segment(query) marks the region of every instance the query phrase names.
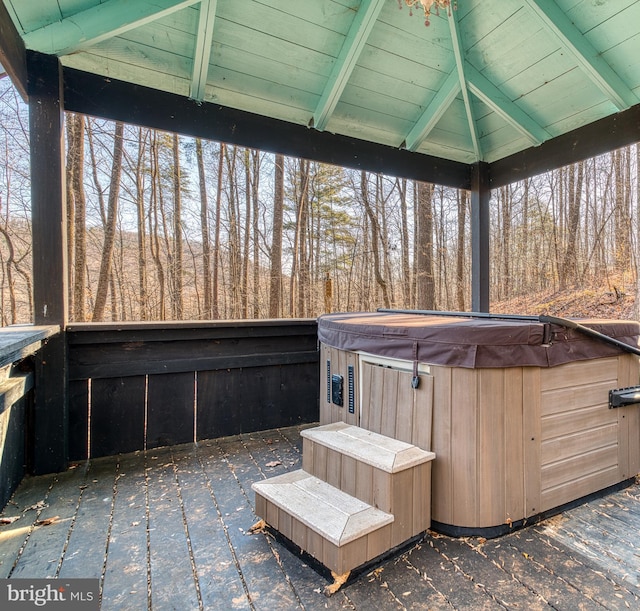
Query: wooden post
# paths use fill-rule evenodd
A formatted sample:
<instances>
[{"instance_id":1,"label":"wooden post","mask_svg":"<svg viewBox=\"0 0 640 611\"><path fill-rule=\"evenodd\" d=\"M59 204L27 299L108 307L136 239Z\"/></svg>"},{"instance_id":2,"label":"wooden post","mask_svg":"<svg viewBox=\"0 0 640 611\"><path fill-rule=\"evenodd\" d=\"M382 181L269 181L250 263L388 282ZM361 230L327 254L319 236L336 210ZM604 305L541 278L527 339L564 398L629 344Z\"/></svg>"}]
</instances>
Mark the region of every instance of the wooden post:
<instances>
[{"instance_id":1,"label":"wooden post","mask_svg":"<svg viewBox=\"0 0 640 611\"><path fill-rule=\"evenodd\" d=\"M33 249L34 321L36 325L59 324L62 331L48 341L39 353L36 364L36 378L32 469L37 474L61 471L66 468L68 459L68 435L67 360L65 330L68 319L67 294L66 199L64 161L64 132L62 70L57 57L28 51L27 60L29 79L29 107Z\"/></svg>"},{"instance_id":2,"label":"wooden post","mask_svg":"<svg viewBox=\"0 0 640 611\"><path fill-rule=\"evenodd\" d=\"M489 176L489 165L484 162L479 162L472 165L471 194L471 213L472 285L472 311L479 312L489 312L490 299L489 294L489 204L490 197Z\"/></svg>"}]
</instances>

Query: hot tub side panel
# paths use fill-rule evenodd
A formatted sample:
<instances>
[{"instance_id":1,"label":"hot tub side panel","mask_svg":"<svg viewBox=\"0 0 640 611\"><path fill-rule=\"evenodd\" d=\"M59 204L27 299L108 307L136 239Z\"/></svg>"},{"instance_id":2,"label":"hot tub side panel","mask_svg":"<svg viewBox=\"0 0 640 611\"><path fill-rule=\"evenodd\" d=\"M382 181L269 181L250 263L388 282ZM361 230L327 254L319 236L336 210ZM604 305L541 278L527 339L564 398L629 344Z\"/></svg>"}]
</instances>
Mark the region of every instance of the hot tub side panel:
<instances>
[{"instance_id":1,"label":"hot tub side panel","mask_svg":"<svg viewBox=\"0 0 640 611\"><path fill-rule=\"evenodd\" d=\"M540 511L546 511L634 476L640 469L638 446L640 425L638 407L628 406L615 409L608 409L608 393L610 389L638 384L638 360L630 354L621 356L565 365L541 371L539 412L540 430Z\"/></svg>"},{"instance_id":2,"label":"hot tub side panel","mask_svg":"<svg viewBox=\"0 0 640 611\"><path fill-rule=\"evenodd\" d=\"M518 521L525 516L525 446L523 442L525 389L530 382L525 368L493 369L473 369L434 367L432 371L434 379L434 403L432 449L436 454L433 470L432 518L435 522L465 528L486 528Z\"/></svg>"},{"instance_id":3,"label":"hot tub side panel","mask_svg":"<svg viewBox=\"0 0 640 611\"><path fill-rule=\"evenodd\" d=\"M358 355L322 345L322 374L337 373L345 378L345 404L341 407L331 403L330 383L320 390L322 424L352 418L352 423L417 445L436 454L432 467L432 518L434 523L478 531L510 525L630 478L640 471L640 408L632 406L610 410L608 406L608 390L638 384L638 358L628 354L566 364L551 368L525 367L474 369L431 365L429 374L422 373L419 389L411 389L412 363L405 363L400 368L376 365L375 358L358 361ZM348 375L353 375L353 392L356 398L355 414L348 413Z\"/></svg>"},{"instance_id":4,"label":"hot tub side panel","mask_svg":"<svg viewBox=\"0 0 640 611\"><path fill-rule=\"evenodd\" d=\"M434 379L434 398L432 451L436 454L433 468L432 518L434 522L461 528L484 529L510 525L629 479L640 471L640 408L636 406L608 409L608 390L638 384L638 359L630 354L565 364L553 368L519 367L500 369L431 368Z\"/></svg>"}]
</instances>

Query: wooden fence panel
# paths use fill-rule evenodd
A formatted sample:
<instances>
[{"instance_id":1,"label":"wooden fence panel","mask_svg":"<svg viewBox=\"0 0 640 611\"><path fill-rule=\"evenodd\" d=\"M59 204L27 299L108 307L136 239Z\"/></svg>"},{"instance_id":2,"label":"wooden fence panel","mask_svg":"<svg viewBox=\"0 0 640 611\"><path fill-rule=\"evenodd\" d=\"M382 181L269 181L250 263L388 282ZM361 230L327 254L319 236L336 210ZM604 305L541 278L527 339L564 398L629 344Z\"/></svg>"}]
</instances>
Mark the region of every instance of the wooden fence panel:
<instances>
[{"instance_id":1,"label":"wooden fence panel","mask_svg":"<svg viewBox=\"0 0 640 611\"><path fill-rule=\"evenodd\" d=\"M145 392L146 380L145 376L134 376L92 380L91 393L90 447L92 457L97 457L130 452L143 449L145 428Z\"/></svg>"},{"instance_id":2,"label":"wooden fence panel","mask_svg":"<svg viewBox=\"0 0 640 611\"><path fill-rule=\"evenodd\" d=\"M287 320L204 322L137 323L70 325L67 332L68 344L70 391L70 446L73 458L82 458L87 442L89 417L91 422L91 456L124 452L317 421L319 372L316 322L312 320ZM91 388L90 398L82 389Z\"/></svg>"}]
</instances>

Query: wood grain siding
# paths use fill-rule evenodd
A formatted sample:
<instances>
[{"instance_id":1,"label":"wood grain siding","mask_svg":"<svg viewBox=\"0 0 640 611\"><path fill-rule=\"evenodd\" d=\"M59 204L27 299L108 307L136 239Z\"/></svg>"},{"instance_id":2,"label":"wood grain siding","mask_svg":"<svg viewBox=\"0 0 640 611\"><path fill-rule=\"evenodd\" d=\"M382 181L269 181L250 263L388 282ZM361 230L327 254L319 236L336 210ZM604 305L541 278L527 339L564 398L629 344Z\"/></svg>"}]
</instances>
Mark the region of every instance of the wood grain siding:
<instances>
[{"instance_id":1,"label":"wood grain siding","mask_svg":"<svg viewBox=\"0 0 640 611\"><path fill-rule=\"evenodd\" d=\"M360 366L362 381L361 426L374 432L415 445L425 450L431 451L431 444L433 413L433 376L424 373L420 373L420 385L416 390L412 386L413 372L383 365L362 359Z\"/></svg>"},{"instance_id":2,"label":"wood grain siding","mask_svg":"<svg viewBox=\"0 0 640 611\"><path fill-rule=\"evenodd\" d=\"M608 390L637 383L637 359L630 355L594 360L595 361L571 363L545 371L540 383L541 403L541 448L540 452L541 492L541 511L547 510L635 475L639 469L636 449L630 457L629 423L634 421L637 436L638 407L608 409Z\"/></svg>"},{"instance_id":3,"label":"wood grain siding","mask_svg":"<svg viewBox=\"0 0 640 611\"><path fill-rule=\"evenodd\" d=\"M432 469L432 518L443 523L451 524L453 511L453 490L451 483L453 476L453 469L452 424L453 416L451 408L452 378L452 369L447 367L431 367L434 380L433 403L433 422L432 449L436 454Z\"/></svg>"},{"instance_id":4,"label":"wood grain siding","mask_svg":"<svg viewBox=\"0 0 640 611\"><path fill-rule=\"evenodd\" d=\"M620 431L619 438L621 459L620 464L620 476L622 480L631 477L640 473L640 409L633 405L617 409ZM621 387L637 385L640 381L640 372L639 361L631 355L627 355L618 359L618 379L621 383Z\"/></svg>"}]
</instances>

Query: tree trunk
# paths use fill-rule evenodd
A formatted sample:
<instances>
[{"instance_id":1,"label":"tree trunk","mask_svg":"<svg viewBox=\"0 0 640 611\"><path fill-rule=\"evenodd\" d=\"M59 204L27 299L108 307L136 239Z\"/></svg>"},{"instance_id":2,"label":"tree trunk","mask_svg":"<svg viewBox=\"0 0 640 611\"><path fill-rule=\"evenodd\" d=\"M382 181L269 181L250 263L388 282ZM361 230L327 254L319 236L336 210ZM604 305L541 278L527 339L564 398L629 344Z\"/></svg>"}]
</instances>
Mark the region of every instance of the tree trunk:
<instances>
[{"instance_id":1,"label":"tree trunk","mask_svg":"<svg viewBox=\"0 0 640 611\"><path fill-rule=\"evenodd\" d=\"M74 180L73 175L77 166L75 159L77 155L76 134L76 115L67 112L65 116L66 138L66 165L65 169L66 177L65 183L66 187L67 254L68 292L70 320L74 320L74 280L75 218L74 187Z\"/></svg>"},{"instance_id":2,"label":"tree trunk","mask_svg":"<svg viewBox=\"0 0 640 611\"><path fill-rule=\"evenodd\" d=\"M245 147L244 154L245 192L245 221L243 238L242 271L241 288L242 310L242 318L247 320L248 316L249 273L249 261L251 230L252 200L252 195L253 187L251 179L250 150Z\"/></svg>"},{"instance_id":3,"label":"tree trunk","mask_svg":"<svg viewBox=\"0 0 640 611\"><path fill-rule=\"evenodd\" d=\"M434 188L432 184L417 182L417 236L416 259L416 309L436 309L435 300L435 287L433 273L433 218L432 203Z\"/></svg>"},{"instance_id":4,"label":"tree trunk","mask_svg":"<svg viewBox=\"0 0 640 611\"><path fill-rule=\"evenodd\" d=\"M6 272L7 284L9 290L10 312L10 324L17 324L17 310L15 288L15 282L13 276L13 272L12 268L15 263L15 252L12 240L8 232L4 228L0 227L0 233L4 238L7 245L8 252L8 256L5 267ZM3 319L2 323L3 327L5 323Z\"/></svg>"},{"instance_id":5,"label":"tree trunk","mask_svg":"<svg viewBox=\"0 0 640 611\"><path fill-rule=\"evenodd\" d=\"M577 274L577 253L576 246L581 210L582 188L584 172L584 162L580 162L568 168L569 173L568 190L567 232L566 247L561 268L562 272L560 279L560 289L566 289L570 279L576 280Z\"/></svg>"},{"instance_id":6,"label":"tree trunk","mask_svg":"<svg viewBox=\"0 0 640 611\"><path fill-rule=\"evenodd\" d=\"M96 322L103 320L110 278L115 238L122 161L123 149L123 123L117 122L115 128L112 169L111 173L104 242L94 309L92 320Z\"/></svg>"},{"instance_id":7,"label":"tree trunk","mask_svg":"<svg viewBox=\"0 0 640 611\"><path fill-rule=\"evenodd\" d=\"M158 216L159 200L159 183L160 179L159 162L159 156L157 136L157 132L153 131L151 150L151 210L149 216L150 249L156 270L159 296L158 301L159 305L158 320L166 320L166 307L165 278L164 269L160 253L159 222Z\"/></svg>"},{"instance_id":8,"label":"tree trunk","mask_svg":"<svg viewBox=\"0 0 640 611\"><path fill-rule=\"evenodd\" d=\"M238 183L236 173L236 165L238 150L236 146L226 149L228 188L228 216L229 222L227 239L229 256L229 280L228 284L231 301L231 318L241 318L241 263L240 244Z\"/></svg>"},{"instance_id":9,"label":"tree trunk","mask_svg":"<svg viewBox=\"0 0 640 611\"><path fill-rule=\"evenodd\" d=\"M218 174L216 194L215 224L214 235L213 262L212 293L212 316L215 320L220 317L219 298L218 299L219 287L220 242L220 228L223 173L225 154L225 144L221 142L220 146L218 162Z\"/></svg>"},{"instance_id":10,"label":"tree trunk","mask_svg":"<svg viewBox=\"0 0 640 611\"><path fill-rule=\"evenodd\" d=\"M140 127L138 134L138 156L135 169L136 189L137 240L138 252L138 303L140 320L147 320L147 280L146 257L146 234L144 200L145 187L144 174L144 161L147 139L149 135L149 131Z\"/></svg>"},{"instance_id":11,"label":"tree trunk","mask_svg":"<svg viewBox=\"0 0 640 611\"><path fill-rule=\"evenodd\" d=\"M183 317L184 312L183 289L183 250L182 225L181 172L179 150L179 138L177 134L173 134L173 174L174 196L173 223L174 245L173 251L174 257L174 262L173 271L174 279L173 283L174 289L174 318L180 321Z\"/></svg>"},{"instance_id":12,"label":"tree trunk","mask_svg":"<svg viewBox=\"0 0 640 611\"><path fill-rule=\"evenodd\" d=\"M283 222L284 196L284 156L277 154L275 158L273 222L271 252L270 279L269 318L276 318L280 316L281 306L282 262L282 244Z\"/></svg>"},{"instance_id":13,"label":"tree trunk","mask_svg":"<svg viewBox=\"0 0 640 611\"><path fill-rule=\"evenodd\" d=\"M298 303L297 310L297 315L302 317L306 316L308 312L307 303L310 291L309 282L309 266L307 242L308 236L309 212L309 176L310 162L307 160L300 160L300 181L299 186L300 190L298 200L298 216L299 228L298 232L299 240L299 248L298 252L299 260Z\"/></svg>"},{"instance_id":14,"label":"tree trunk","mask_svg":"<svg viewBox=\"0 0 640 611\"><path fill-rule=\"evenodd\" d=\"M407 202L406 198L407 194L407 183L406 179L396 179L396 186L399 194L401 214L401 254L402 264L401 264L403 276L402 280L403 306L408 309L411 305L411 293L412 279L409 252L409 230L408 221Z\"/></svg>"},{"instance_id":15,"label":"tree trunk","mask_svg":"<svg viewBox=\"0 0 640 611\"><path fill-rule=\"evenodd\" d=\"M637 244L640 242L640 143L635 145L636 165L636 237L636 271L636 291L633 312L633 318L640 321L640 245Z\"/></svg>"},{"instance_id":16,"label":"tree trunk","mask_svg":"<svg viewBox=\"0 0 640 611\"><path fill-rule=\"evenodd\" d=\"M199 137L195 139L199 181L200 203L200 219L201 235L203 254L203 274L204 278L203 289L203 312L202 317L209 320L212 316L211 274L211 250L208 220L208 203L203 155L202 141Z\"/></svg>"},{"instance_id":17,"label":"tree trunk","mask_svg":"<svg viewBox=\"0 0 640 611\"><path fill-rule=\"evenodd\" d=\"M374 271L376 282L381 290L383 298L384 307L389 308L391 304L389 298L388 287L382 272L381 267L379 247L380 228L377 215L373 209L369 198L368 177L366 172L362 170L360 178L361 195L367 216L368 216L371 228L371 248L374 261Z\"/></svg>"},{"instance_id":18,"label":"tree trunk","mask_svg":"<svg viewBox=\"0 0 640 611\"><path fill-rule=\"evenodd\" d=\"M260 314L259 306L261 302L260 295L260 254L259 239L260 235L259 228L259 194L260 162L260 153L256 150L252 150L252 172L253 178L252 201L253 212L252 221L252 241L253 263L253 318L259 318Z\"/></svg>"}]
</instances>

